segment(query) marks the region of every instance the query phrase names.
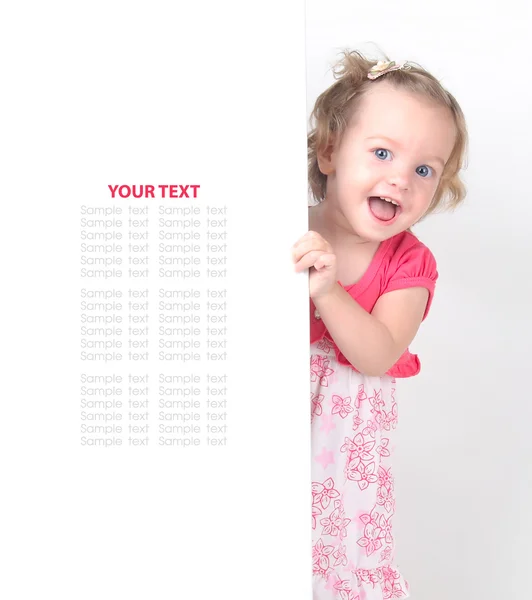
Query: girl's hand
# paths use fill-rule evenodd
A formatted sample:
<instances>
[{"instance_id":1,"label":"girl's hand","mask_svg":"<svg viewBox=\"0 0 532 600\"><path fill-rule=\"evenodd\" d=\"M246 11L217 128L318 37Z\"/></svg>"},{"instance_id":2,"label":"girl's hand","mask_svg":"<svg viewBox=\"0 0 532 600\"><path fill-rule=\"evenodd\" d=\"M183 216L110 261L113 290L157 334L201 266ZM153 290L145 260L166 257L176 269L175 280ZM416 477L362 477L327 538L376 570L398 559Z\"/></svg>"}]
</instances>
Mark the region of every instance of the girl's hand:
<instances>
[{"instance_id":1,"label":"girl's hand","mask_svg":"<svg viewBox=\"0 0 532 600\"><path fill-rule=\"evenodd\" d=\"M296 242L292 249L292 254L296 272L300 272L306 269L310 269L309 276L309 281L310 297L315 299L330 292L336 283L336 274L337 270L336 257L330 244L318 233L314 231L309 231Z\"/></svg>"}]
</instances>

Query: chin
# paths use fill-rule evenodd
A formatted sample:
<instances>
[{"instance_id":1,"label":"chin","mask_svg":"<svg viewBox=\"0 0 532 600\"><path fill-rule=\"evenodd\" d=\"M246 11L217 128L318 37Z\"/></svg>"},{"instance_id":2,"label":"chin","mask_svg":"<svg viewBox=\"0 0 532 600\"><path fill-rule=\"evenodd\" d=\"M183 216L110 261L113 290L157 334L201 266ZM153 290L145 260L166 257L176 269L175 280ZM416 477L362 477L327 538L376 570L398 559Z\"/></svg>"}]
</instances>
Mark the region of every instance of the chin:
<instances>
[{"instance_id":1,"label":"chin","mask_svg":"<svg viewBox=\"0 0 532 600\"><path fill-rule=\"evenodd\" d=\"M404 231L405 230L395 228L393 229L389 229L385 231L371 231L369 230L359 232L361 233L356 232L361 238L369 242L382 242Z\"/></svg>"}]
</instances>

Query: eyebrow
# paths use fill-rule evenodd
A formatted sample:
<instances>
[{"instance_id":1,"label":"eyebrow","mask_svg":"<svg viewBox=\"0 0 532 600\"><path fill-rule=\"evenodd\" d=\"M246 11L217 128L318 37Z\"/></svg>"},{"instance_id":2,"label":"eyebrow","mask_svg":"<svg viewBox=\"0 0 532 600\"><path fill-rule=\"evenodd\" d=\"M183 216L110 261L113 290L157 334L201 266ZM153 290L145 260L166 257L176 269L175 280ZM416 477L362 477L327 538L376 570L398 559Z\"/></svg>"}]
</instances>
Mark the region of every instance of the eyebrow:
<instances>
[{"instance_id":1,"label":"eyebrow","mask_svg":"<svg viewBox=\"0 0 532 600\"><path fill-rule=\"evenodd\" d=\"M382 140L387 142L393 145L401 147L401 144L394 140L385 136L372 136L367 138L366 137L366 141L373 140ZM432 157L427 157L432 161L436 161L440 163L442 167L445 167L445 162L440 157L436 156L430 156Z\"/></svg>"}]
</instances>

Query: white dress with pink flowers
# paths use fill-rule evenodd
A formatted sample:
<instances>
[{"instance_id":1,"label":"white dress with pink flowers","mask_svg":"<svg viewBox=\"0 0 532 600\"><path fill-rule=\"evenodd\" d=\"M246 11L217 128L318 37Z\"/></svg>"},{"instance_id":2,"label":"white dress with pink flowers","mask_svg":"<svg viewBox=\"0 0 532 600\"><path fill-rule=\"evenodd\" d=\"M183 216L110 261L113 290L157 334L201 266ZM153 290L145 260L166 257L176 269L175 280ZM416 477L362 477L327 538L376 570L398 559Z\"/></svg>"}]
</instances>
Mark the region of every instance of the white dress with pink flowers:
<instances>
[{"instance_id":1,"label":"white dress with pink flowers","mask_svg":"<svg viewBox=\"0 0 532 600\"><path fill-rule=\"evenodd\" d=\"M395 397L395 379L389 376L373 377L362 375L350 367L337 362L335 353L329 341L325 338L311 345L312 464L312 537L314 600L382 600L408 597L408 585L394 564L394 542L392 522L395 509L394 484L390 463L393 446L392 436L397 424L397 405Z\"/></svg>"}]
</instances>

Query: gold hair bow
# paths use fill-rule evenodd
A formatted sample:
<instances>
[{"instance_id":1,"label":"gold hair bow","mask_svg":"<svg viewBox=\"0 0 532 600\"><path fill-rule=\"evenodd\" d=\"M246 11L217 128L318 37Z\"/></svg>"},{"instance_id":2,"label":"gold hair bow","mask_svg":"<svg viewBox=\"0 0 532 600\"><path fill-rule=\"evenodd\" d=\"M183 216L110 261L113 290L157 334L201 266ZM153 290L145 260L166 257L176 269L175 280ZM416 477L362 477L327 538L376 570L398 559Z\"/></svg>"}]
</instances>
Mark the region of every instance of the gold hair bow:
<instances>
[{"instance_id":1,"label":"gold hair bow","mask_svg":"<svg viewBox=\"0 0 532 600\"><path fill-rule=\"evenodd\" d=\"M392 71L403 69L409 69L410 67L406 61L401 62L403 63L396 64L395 61L378 61L376 65L371 68L367 75L368 78L373 80L379 77Z\"/></svg>"}]
</instances>

